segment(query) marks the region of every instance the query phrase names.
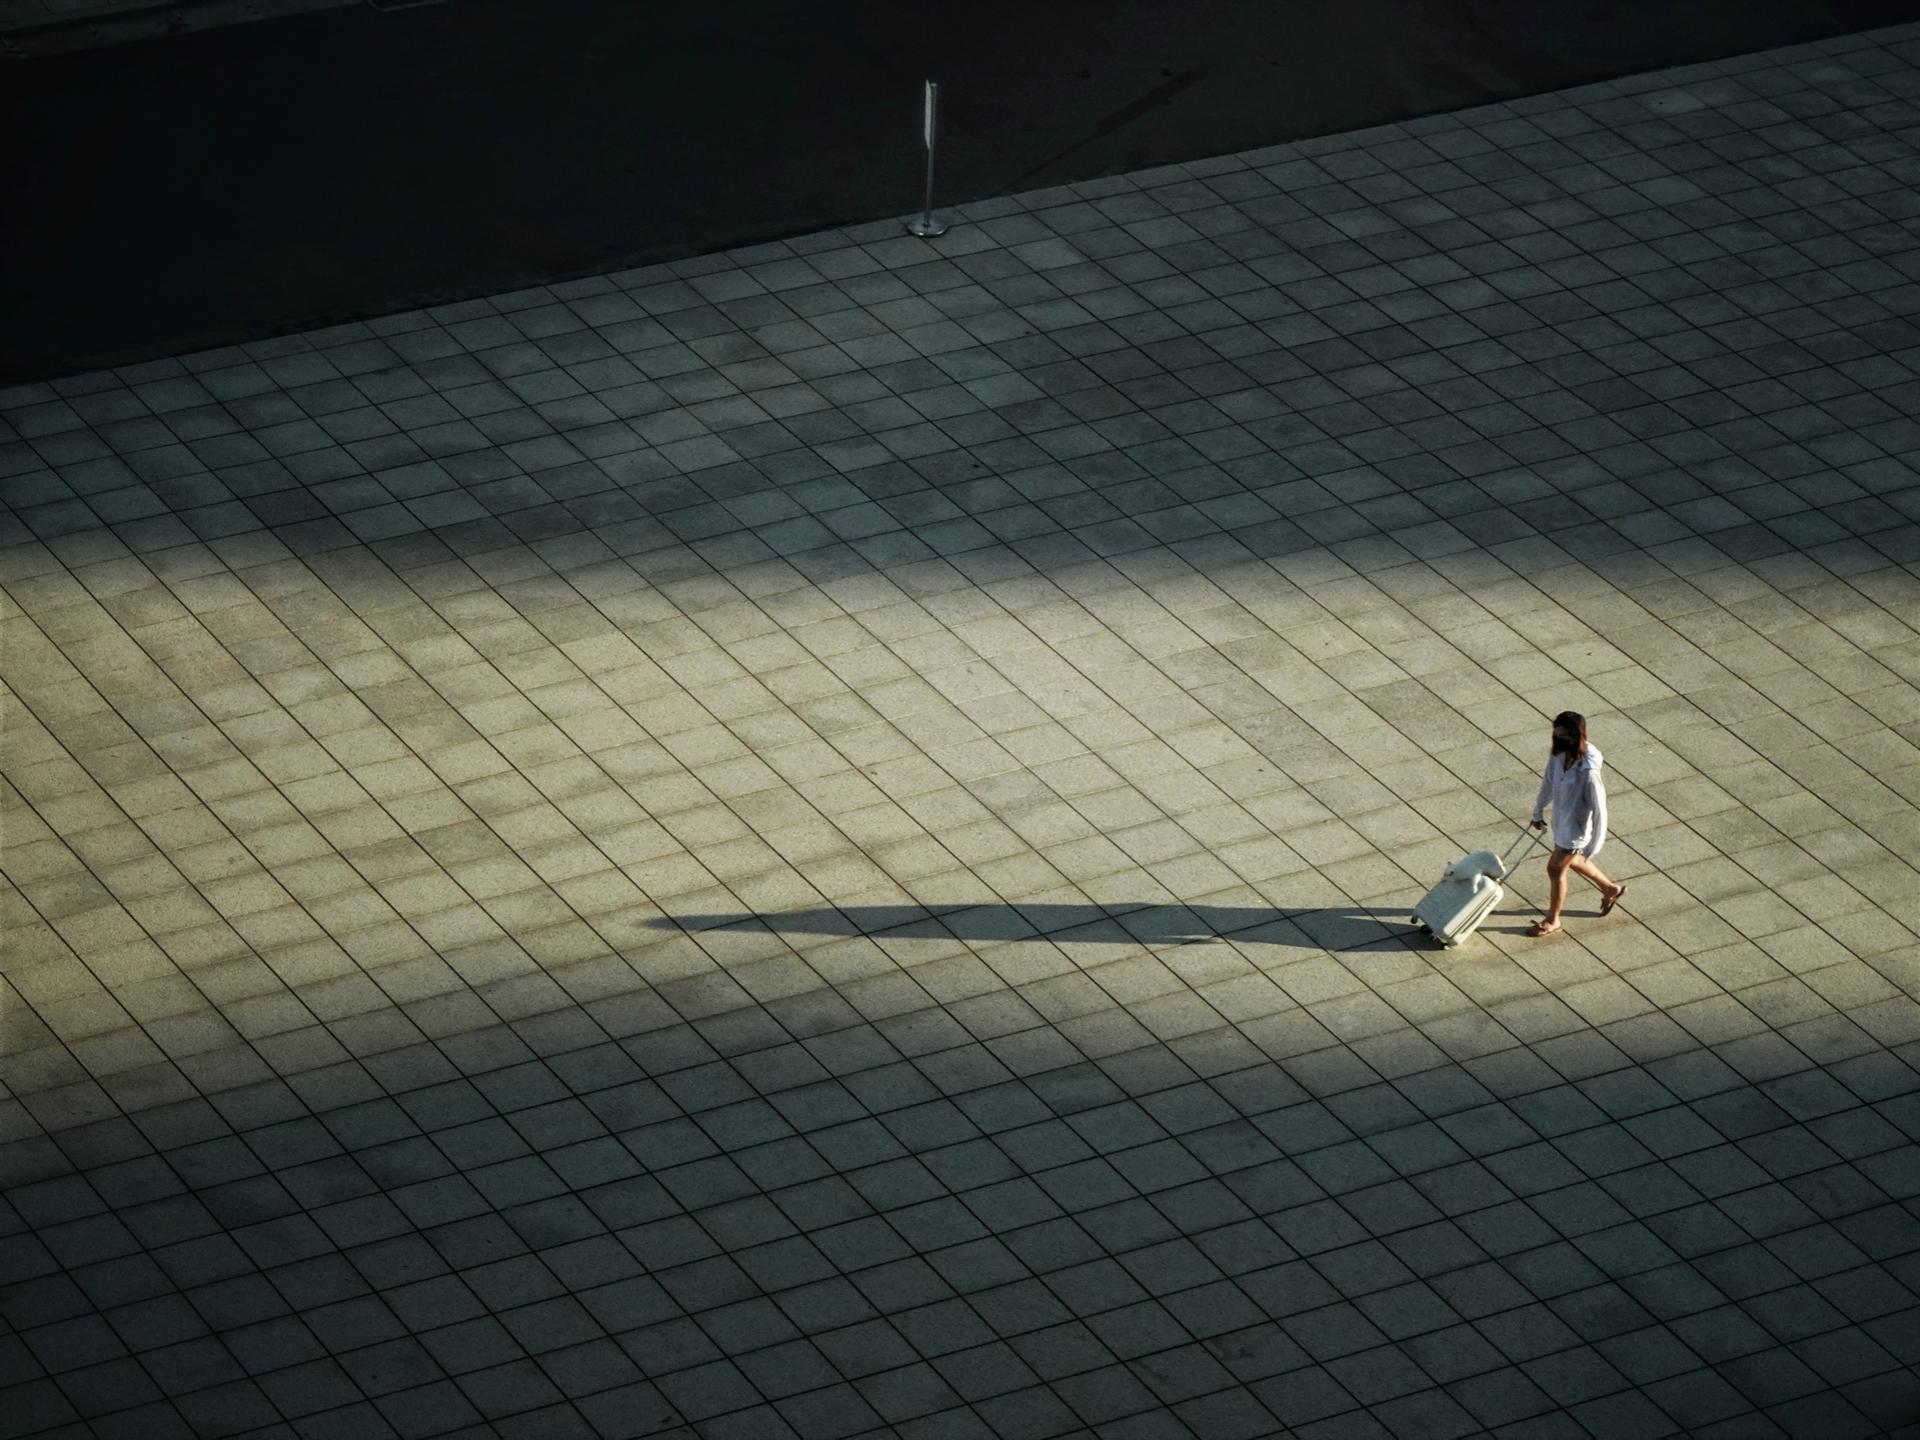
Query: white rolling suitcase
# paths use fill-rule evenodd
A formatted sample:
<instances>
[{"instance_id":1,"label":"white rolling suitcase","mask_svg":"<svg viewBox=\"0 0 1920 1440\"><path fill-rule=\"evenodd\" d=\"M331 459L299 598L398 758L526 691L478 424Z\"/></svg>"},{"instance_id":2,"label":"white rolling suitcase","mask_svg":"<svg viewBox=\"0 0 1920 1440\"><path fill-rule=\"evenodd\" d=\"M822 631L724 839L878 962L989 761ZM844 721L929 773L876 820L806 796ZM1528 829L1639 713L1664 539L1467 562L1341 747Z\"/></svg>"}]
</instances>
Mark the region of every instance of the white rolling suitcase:
<instances>
[{"instance_id":1,"label":"white rolling suitcase","mask_svg":"<svg viewBox=\"0 0 1920 1440\"><path fill-rule=\"evenodd\" d=\"M1501 881L1510 873L1509 858L1529 839L1538 840L1527 826L1522 828L1520 839L1501 856L1489 850L1472 852L1449 864L1437 885L1421 900L1410 918L1444 948L1454 948L1470 937L1505 896Z\"/></svg>"}]
</instances>

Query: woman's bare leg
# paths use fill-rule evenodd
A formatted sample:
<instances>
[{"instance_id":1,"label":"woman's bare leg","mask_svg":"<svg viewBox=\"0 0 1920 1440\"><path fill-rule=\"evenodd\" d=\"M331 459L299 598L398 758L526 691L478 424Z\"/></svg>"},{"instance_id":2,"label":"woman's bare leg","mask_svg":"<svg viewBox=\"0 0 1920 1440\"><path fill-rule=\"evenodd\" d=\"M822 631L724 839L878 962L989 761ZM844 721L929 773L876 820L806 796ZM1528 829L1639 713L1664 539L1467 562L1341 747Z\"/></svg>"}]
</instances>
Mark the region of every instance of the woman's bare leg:
<instances>
[{"instance_id":1,"label":"woman's bare leg","mask_svg":"<svg viewBox=\"0 0 1920 1440\"><path fill-rule=\"evenodd\" d=\"M1547 870L1549 881L1549 898L1546 912L1535 928L1542 933L1558 928L1568 889L1566 873L1571 863L1577 858L1574 852L1555 848L1547 862Z\"/></svg>"},{"instance_id":2,"label":"woman's bare leg","mask_svg":"<svg viewBox=\"0 0 1920 1440\"><path fill-rule=\"evenodd\" d=\"M1623 887L1617 885L1591 860L1575 853L1569 855L1568 866L1579 873L1597 888L1604 896L1615 897Z\"/></svg>"}]
</instances>

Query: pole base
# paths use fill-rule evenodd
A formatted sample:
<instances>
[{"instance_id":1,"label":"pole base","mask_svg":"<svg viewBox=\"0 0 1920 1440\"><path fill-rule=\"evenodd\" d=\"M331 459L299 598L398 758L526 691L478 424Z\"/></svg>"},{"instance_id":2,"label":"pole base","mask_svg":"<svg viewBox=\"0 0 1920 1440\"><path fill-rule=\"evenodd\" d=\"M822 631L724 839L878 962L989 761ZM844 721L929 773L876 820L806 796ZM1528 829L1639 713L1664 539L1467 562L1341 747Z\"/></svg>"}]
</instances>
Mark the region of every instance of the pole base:
<instances>
[{"instance_id":1,"label":"pole base","mask_svg":"<svg viewBox=\"0 0 1920 1440\"><path fill-rule=\"evenodd\" d=\"M909 233L922 238L934 238L944 234L947 229L946 223L929 213L912 219L906 222L906 228Z\"/></svg>"}]
</instances>

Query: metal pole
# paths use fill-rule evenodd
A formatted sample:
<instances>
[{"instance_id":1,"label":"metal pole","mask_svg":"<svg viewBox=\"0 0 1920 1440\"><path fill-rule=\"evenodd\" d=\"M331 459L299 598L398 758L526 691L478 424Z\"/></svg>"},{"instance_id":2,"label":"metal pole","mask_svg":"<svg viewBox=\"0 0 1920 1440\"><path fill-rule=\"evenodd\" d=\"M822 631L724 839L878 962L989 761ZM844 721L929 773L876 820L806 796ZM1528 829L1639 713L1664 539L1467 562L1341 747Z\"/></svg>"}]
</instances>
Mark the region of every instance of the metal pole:
<instances>
[{"instance_id":1,"label":"metal pole","mask_svg":"<svg viewBox=\"0 0 1920 1440\"><path fill-rule=\"evenodd\" d=\"M936 125L938 86L936 82L927 79L924 90L923 127L923 142L926 156L922 214L907 222L907 228L910 233L923 238L933 238L945 233L947 226L933 215L932 201L936 140Z\"/></svg>"}]
</instances>

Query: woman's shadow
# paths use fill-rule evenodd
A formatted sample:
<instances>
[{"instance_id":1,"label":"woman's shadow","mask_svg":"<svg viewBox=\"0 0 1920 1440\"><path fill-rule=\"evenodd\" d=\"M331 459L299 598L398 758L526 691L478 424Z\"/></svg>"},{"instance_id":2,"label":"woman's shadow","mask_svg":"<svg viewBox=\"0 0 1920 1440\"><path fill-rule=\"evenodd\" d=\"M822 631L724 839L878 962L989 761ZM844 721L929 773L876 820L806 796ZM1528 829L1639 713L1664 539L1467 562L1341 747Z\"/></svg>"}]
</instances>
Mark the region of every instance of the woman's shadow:
<instances>
[{"instance_id":1,"label":"woman's shadow","mask_svg":"<svg viewBox=\"0 0 1920 1440\"><path fill-rule=\"evenodd\" d=\"M1017 904L828 906L785 912L666 915L645 922L655 928L700 932L736 930L897 939L952 939L999 942L1041 938L1058 943L1165 945L1230 939L1242 943L1277 944L1312 950L1360 950L1422 943L1407 907L1332 906L1294 909L1214 905L1116 905L1035 903Z\"/></svg>"}]
</instances>

